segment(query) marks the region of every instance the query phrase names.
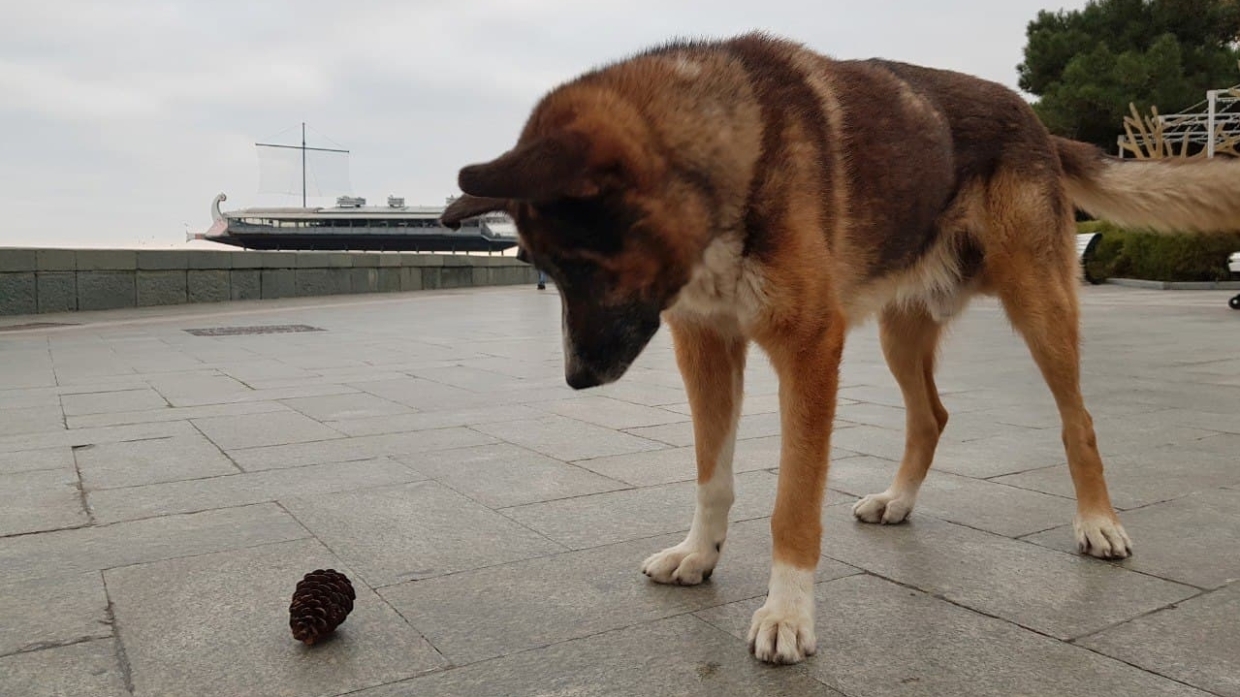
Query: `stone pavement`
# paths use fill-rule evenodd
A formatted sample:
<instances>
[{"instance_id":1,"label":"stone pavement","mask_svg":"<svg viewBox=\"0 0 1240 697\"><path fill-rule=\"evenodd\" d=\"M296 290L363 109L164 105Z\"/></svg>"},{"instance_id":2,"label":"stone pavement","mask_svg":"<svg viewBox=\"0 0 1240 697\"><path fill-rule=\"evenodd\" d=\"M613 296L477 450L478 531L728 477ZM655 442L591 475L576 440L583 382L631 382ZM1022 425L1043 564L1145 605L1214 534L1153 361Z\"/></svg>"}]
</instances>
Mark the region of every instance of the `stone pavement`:
<instances>
[{"instance_id":1,"label":"stone pavement","mask_svg":"<svg viewBox=\"0 0 1240 697\"><path fill-rule=\"evenodd\" d=\"M558 296L528 287L361 297L270 301L5 319L0 328L35 321L79 324L0 332L0 693L6 697L446 695L1240 695L1240 314L1226 308L1227 293L1085 288L1085 387L1122 519L1135 541L1136 557L1114 565L1074 554L1070 522L1074 508L1053 404L1025 350L992 302L977 302L957 325L944 350L940 384L952 419L911 523L882 529L850 520L854 497L885 488L902 450L903 412L871 325L854 333L847 348L819 574L818 655L797 667L769 668L749 657L742 636L765 591L779 437L775 378L761 353L753 352L736 461L738 496L727 550L711 582L692 589L656 586L637 571L645 556L681 539L695 499L691 424L665 331L619 384L578 394L562 383ZM348 572L358 590L356 609L332 640L310 649L292 641L287 625L287 602L301 574L323 566ZM253 334L185 330L304 324L319 331Z\"/></svg>"}]
</instances>

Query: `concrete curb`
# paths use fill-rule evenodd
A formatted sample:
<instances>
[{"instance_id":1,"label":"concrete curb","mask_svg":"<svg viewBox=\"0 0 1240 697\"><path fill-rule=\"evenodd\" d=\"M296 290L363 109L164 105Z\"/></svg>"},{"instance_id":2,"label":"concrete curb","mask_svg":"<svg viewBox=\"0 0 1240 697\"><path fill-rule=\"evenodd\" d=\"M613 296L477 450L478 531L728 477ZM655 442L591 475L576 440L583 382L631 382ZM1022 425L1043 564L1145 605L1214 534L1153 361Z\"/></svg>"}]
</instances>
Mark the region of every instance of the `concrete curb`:
<instances>
[{"instance_id":1,"label":"concrete curb","mask_svg":"<svg viewBox=\"0 0 1240 697\"><path fill-rule=\"evenodd\" d=\"M1167 282L1138 279L1113 278L1107 280L1106 283L1119 286L1148 289L1163 290L1240 290L1240 281L1200 282Z\"/></svg>"}]
</instances>

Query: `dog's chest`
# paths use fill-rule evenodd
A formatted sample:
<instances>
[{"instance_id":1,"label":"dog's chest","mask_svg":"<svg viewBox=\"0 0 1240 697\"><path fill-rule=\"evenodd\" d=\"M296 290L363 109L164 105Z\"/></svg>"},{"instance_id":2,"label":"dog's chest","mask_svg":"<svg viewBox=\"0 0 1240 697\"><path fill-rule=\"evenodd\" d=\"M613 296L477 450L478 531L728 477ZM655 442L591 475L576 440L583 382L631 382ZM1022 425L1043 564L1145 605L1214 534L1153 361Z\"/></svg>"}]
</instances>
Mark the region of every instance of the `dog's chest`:
<instances>
[{"instance_id":1,"label":"dog's chest","mask_svg":"<svg viewBox=\"0 0 1240 697\"><path fill-rule=\"evenodd\" d=\"M686 320L709 321L731 320L743 328L751 326L765 313L766 299L761 268L755 263L742 255L743 246L739 236L726 236L717 239L708 246L701 261L694 270L689 281L681 290L675 302L667 311L672 316Z\"/></svg>"}]
</instances>

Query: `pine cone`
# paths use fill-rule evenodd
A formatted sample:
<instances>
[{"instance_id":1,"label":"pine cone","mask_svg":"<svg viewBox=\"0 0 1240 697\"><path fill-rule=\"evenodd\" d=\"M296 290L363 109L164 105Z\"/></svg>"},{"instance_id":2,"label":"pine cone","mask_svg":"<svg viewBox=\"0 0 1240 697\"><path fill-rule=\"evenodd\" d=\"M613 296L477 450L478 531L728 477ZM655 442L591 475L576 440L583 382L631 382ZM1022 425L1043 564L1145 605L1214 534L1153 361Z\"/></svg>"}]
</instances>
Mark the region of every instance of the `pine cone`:
<instances>
[{"instance_id":1,"label":"pine cone","mask_svg":"<svg viewBox=\"0 0 1240 697\"><path fill-rule=\"evenodd\" d=\"M290 626L295 639L311 645L334 630L344 621L351 610L356 596L353 586L345 575L333 569L319 569L305 575L297 584L290 606Z\"/></svg>"}]
</instances>

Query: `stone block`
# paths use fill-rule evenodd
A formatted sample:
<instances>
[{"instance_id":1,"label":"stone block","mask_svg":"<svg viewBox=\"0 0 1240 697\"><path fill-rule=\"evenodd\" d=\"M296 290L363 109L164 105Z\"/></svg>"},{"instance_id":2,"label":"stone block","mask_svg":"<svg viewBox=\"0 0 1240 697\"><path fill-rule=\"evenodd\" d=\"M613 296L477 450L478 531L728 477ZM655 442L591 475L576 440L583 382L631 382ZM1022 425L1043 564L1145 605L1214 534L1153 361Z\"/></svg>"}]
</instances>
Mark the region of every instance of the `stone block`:
<instances>
[{"instance_id":1,"label":"stone block","mask_svg":"<svg viewBox=\"0 0 1240 697\"><path fill-rule=\"evenodd\" d=\"M187 300L187 289L186 270L163 270L161 271L138 271L136 275L137 293L137 306L150 306L184 304Z\"/></svg>"},{"instance_id":2,"label":"stone block","mask_svg":"<svg viewBox=\"0 0 1240 697\"><path fill-rule=\"evenodd\" d=\"M0 273L9 272L32 272L38 269L36 249L5 248L0 248Z\"/></svg>"},{"instance_id":3,"label":"stone block","mask_svg":"<svg viewBox=\"0 0 1240 697\"><path fill-rule=\"evenodd\" d=\"M299 253L293 252L265 251L259 253L261 268L290 269L297 268Z\"/></svg>"},{"instance_id":4,"label":"stone block","mask_svg":"<svg viewBox=\"0 0 1240 697\"><path fill-rule=\"evenodd\" d=\"M36 273L32 272L18 272L0 273L0 315L16 315L33 314L37 312Z\"/></svg>"},{"instance_id":5,"label":"stone block","mask_svg":"<svg viewBox=\"0 0 1240 697\"><path fill-rule=\"evenodd\" d=\"M77 310L77 282L76 273L72 271L39 271L37 277L38 313L65 312Z\"/></svg>"},{"instance_id":6,"label":"stone block","mask_svg":"<svg viewBox=\"0 0 1240 697\"><path fill-rule=\"evenodd\" d=\"M265 252L244 251L246 252L226 252L230 257L232 269L256 269L264 267Z\"/></svg>"},{"instance_id":7,"label":"stone block","mask_svg":"<svg viewBox=\"0 0 1240 697\"><path fill-rule=\"evenodd\" d=\"M440 267L444 265L444 256L432 254L404 253L402 256L403 265L417 267Z\"/></svg>"},{"instance_id":8,"label":"stone block","mask_svg":"<svg viewBox=\"0 0 1240 697\"><path fill-rule=\"evenodd\" d=\"M134 307L137 301L135 272L131 271L82 271L77 274L78 310L101 310Z\"/></svg>"},{"instance_id":9,"label":"stone block","mask_svg":"<svg viewBox=\"0 0 1240 697\"><path fill-rule=\"evenodd\" d=\"M350 293L367 293L379 291L379 271L377 267L371 268L360 268L354 267L351 271Z\"/></svg>"},{"instance_id":10,"label":"stone block","mask_svg":"<svg viewBox=\"0 0 1240 697\"><path fill-rule=\"evenodd\" d=\"M189 268L189 252L177 250L139 250L137 254L137 268L141 270L182 270Z\"/></svg>"},{"instance_id":11,"label":"stone block","mask_svg":"<svg viewBox=\"0 0 1240 697\"><path fill-rule=\"evenodd\" d=\"M445 266L440 270L438 287L443 288L464 288L471 287L474 283L474 268L467 266Z\"/></svg>"},{"instance_id":12,"label":"stone block","mask_svg":"<svg viewBox=\"0 0 1240 697\"><path fill-rule=\"evenodd\" d=\"M262 298L261 271L254 269L234 269L229 272L230 300L255 300Z\"/></svg>"},{"instance_id":13,"label":"stone block","mask_svg":"<svg viewBox=\"0 0 1240 697\"><path fill-rule=\"evenodd\" d=\"M439 289L442 283L442 267L425 267L421 269L422 282L421 283L423 288L428 290Z\"/></svg>"},{"instance_id":14,"label":"stone block","mask_svg":"<svg viewBox=\"0 0 1240 697\"><path fill-rule=\"evenodd\" d=\"M224 302L230 300L230 271L226 268L206 270L187 270L187 300L192 303L215 302Z\"/></svg>"},{"instance_id":15,"label":"stone block","mask_svg":"<svg viewBox=\"0 0 1240 697\"><path fill-rule=\"evenodd\" d=\"M82 271L94 271L137 270L137 252L133 250L77 250L76 255L77 270Z\"/></svg>"},{"instance_id":16,"label":"stone block","mask_svg":"<svg viewBox=\"0 0 1240 697\"><path fill-rule=\"evenodd\" d=\"M262 269L261 298L266 299L293 297L297 295L297 280L295 271L291 269L266 269Z\"/></svg>"},{"instance_id":17,"label":"stone block","mask_svg":"<svg viewBox=\"0 0 1240 697\"><path fill-rule=\"evenodd\" d=\"M77 271L76 251L71 249L40 249L36 251L38 271Z\"/></svg>"},{"instance_id":18,"label":"stone block","mask_svg":"<svg viewBox=\"0 0 1240 697\"><path fill-rule=\"evenodd\" d=\"M301 296L318 296L342 294L348 294L350 290L350 275L351 269L327 268L299 268L295 270L296 286L296 295Z\"/></svg>"},{"instance_id":19,"label":"stone block","mask_svg":"<svg viewBox=\"0 0 1240 697\"><path fill-rule=\"evenodd\" d=\"M424 269L416 267L401 267L399 279L400 277L399 289L402 291L414 291L425 289L423 274Z\"/></svg>"},{"instance_id":20,"label":"stone block","mask_svg":"<svg viewBox=\"0 0 1240 697\"><path fill-rule=\"evenodd\" d=\"M396 292L401 290L401 270L398 268L378 268L378 292Z\"/></svg>"},{"instance_id":21,"label":"stone block","mask_svg":"<svg viewBox=\"0 0 1240 697\"><path fill-rule=\"evenodd\" d=\"M239 254L233 252L221 251L195 250L188 254L188 268L204 270L229 269L233 268L233 258Z\"/></svg>"}]
</instances>

